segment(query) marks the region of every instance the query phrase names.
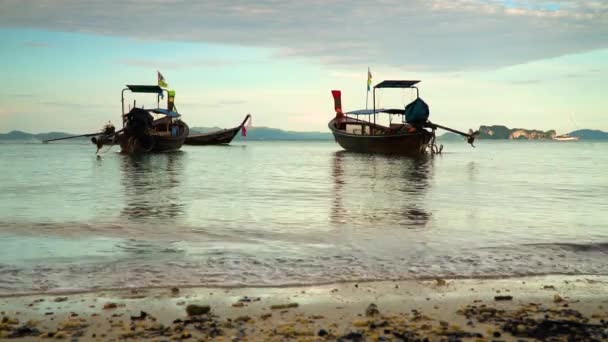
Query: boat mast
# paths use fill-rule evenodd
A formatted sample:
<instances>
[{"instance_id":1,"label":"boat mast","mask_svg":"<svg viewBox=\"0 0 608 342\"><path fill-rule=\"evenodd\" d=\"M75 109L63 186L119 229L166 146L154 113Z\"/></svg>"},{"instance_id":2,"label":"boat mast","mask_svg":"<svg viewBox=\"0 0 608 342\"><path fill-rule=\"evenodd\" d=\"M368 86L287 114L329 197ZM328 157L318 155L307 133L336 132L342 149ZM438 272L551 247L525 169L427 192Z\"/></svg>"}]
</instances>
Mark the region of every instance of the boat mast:
<instances>
[{"instance_id":1,"label":"boat mast","mask_svg":"<svg viewBox=\"0 0 608 342\"><path fill-rule=\"evenodd\" d=\"M366 106L365 108L367 111L368 107L368 103L369 93L369 89L368 91L366 87Z\"/></svg>"},{"instance_id":2,"label":"boat mast","mask_svg":"<svg viewBox=\"0 0 608 342\"><path fill-rule=\"evenodd\" d=\"M125 120L124 95L125 90L129 89L128 88L124 88L121 92L121 106L122 104L121 113L121 120L123 125L123 129L125 126Z\"/></svg>"},{"instance_id":3,"label":"boat mast","mask_svg":"<svg viewBox=\"0 0 608 342\"><path fill-rule=\"evenodd\" d=\"M376 86L374 86L373 95L373 122L375 128L376 122L376 104L375 100ZM370 129L370 134L375 134L372 131L372 129Z\"/></svg>"}]
</instances>

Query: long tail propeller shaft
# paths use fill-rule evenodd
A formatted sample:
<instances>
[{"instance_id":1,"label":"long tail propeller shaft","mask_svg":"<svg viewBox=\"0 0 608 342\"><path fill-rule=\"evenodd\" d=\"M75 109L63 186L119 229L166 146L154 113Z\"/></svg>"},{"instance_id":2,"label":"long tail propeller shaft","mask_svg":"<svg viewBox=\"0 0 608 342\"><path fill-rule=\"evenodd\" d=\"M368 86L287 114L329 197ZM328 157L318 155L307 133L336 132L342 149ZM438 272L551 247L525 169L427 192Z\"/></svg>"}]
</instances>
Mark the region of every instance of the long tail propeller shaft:
<instances>
[{"instance_id":1,"label":"long tail propeller shaft","mask_svg":"<svg viewBox=\"0 0 608 342\"><path fill-rule=\"evenodd\" d=\"M451 128L436 124L430 122L429 121L427 126L434 129L439 128L453 133L458 134L467 138L467 142L472 146L475 147L474 144L475 138L479 133L479 131L474 131L470 130L469 133L465 133Z\"/></svg>"},{"instance_id":2,"label":"long tail propeller shaft","mask_svg":"<svg viewBox=\"0 0 608 342\"><path fill-rule=\"evenodd\" d=\"M43 143L47 143L53 141L64 140L82 137L91 137L101 135L109 135L117 133L121 131L116 132L114 126L110 124L109 124L104 127L102 132L92 133L73 136L44 140Z\"/></svg>"},{"instance_id":3,"label":"long tail propeller shaft","mask_svg":"<svg viewBox=\"0 0 608 342\"><path fill-rule=\"evenodd\" d=\"M54 141L71 139L76 138L85 137L89 137L99 135L104 133L88 133L90 134L85 134L73 136L64 137L60 138L50 139L42 141L44 143L46 143Z\"/></svg>"}]
</instances>

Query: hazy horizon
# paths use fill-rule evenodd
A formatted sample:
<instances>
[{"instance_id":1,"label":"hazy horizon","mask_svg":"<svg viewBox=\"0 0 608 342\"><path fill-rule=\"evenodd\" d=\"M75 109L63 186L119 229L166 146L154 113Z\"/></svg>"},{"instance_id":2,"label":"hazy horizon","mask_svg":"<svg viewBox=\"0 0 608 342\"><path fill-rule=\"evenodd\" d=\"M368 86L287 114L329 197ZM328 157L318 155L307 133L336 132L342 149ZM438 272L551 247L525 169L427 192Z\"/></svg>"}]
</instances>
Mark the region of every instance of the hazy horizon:
<instances>
[{"instance_id":1,"label":"hazy horizon","mask_svg":"<svg viewBox=\"0 0 608 342\"><path fill-rule=\"evenodd\" d=\"M278 127L258 126L254 126L249 130L258 128L263 129L279 130L284 132L291 133L324 133L331 135L330 129L322 130L297 130L285 129ZM57 133L76 134L86 134L82 132L73 132L57 130L53 131L27 131L15 129L5 131L0 131L0 134L8 134L14 131L23 132L23 133L36 135L37 134ZM532 127L509 127L504 125L498 124L481 124L478 126L473 128L478 128L481 126L504 126L510 129L515 129L536 130L545 131L556 130L551 128L547 129L540 129ZM605 132L604 130L598 129L591 127L581 127L565 133L569 133L580 130L587 130L600 131ZM211 128L226 128L228 127L210 126L194 126L190 129ZM445 134L455 134L443 130L439 130L438 136ZM92 131L87 133L93 133Z\"/></svg>"},{"instance_id":2,"label":"hazy horizon","mask_svg":"<svg viewBox=\"0 0 608 342\"><path fill-rule=\"evenodd\" d=\"M234 127L247 112L254 116L253 125L296 131L326 131L327 121L333 116L332 89L342 89L344 110L365 108L367 67L371 68L374 84L386 79L420 79L420 96L431 106L431 121L462 129L494 124L564 133L584 128L608 131L604 80L608 75L608 3L578 1L448 0L393 2L286 2L278 5L270 1L227 3L202 3L191 1L141 3L135 0L82 3L75 0L61 0L52 2L4 0L0 17L0 31L4 38L0 53L5 62L0 68L5 80L0 98L0 131L55 132L90 132L99 130L106 121L119 122L121 88L126 84L155 84L157 69L164 75L171 89L177 90L176 104L189 126ZM411 100L411 93L391 90L378 95L378 106L399 107Z\"/></svg>"}]
</instances>

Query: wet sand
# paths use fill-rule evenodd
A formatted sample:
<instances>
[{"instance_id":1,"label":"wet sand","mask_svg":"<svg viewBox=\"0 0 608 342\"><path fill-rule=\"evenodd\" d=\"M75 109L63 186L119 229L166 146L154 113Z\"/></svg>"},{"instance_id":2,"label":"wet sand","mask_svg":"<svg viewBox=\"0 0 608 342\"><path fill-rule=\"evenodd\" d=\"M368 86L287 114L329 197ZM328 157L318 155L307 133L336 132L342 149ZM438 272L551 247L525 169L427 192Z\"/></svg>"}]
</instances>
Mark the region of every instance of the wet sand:
<instances>
[{"instance_id":1,"label":"wet sand","mask_svg":"<svg viewBox=\"0 0 608 342\"><path fill-rule=\"evenodd\" d=\"M335 340L350 341L453 340L489 341L530 340L548 338L587 340L608 340L608 276L544 276L505 279L440 279L424 281L400 281L345 283L316 286L273 288L172 288L113 290L86 293L25 295L0 298L0 335L1 339L38 340L45 337L83 341L132 340L151 340L284 341L331 341Z\"/></svg>"}]
</instances>

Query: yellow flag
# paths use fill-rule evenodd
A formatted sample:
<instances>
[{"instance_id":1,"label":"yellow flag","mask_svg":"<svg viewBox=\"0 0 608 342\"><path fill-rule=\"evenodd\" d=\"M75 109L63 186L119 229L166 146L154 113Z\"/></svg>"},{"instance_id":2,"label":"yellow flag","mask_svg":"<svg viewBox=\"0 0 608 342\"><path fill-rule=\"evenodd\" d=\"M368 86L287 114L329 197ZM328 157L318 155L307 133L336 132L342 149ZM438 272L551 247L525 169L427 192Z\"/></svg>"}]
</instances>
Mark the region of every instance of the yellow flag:
<instances>
[{"instance_id":1,"label":"yellow flag","mask_svg":"<svg viewBox=\"0 0 608 342\"><path fill-rule=\"evenodd\" d=\"M162 74L158 71L157 70L158 86L161 87L167 88L168 86L168 85L165 79Z\"/></svg>"}]
</instances>

